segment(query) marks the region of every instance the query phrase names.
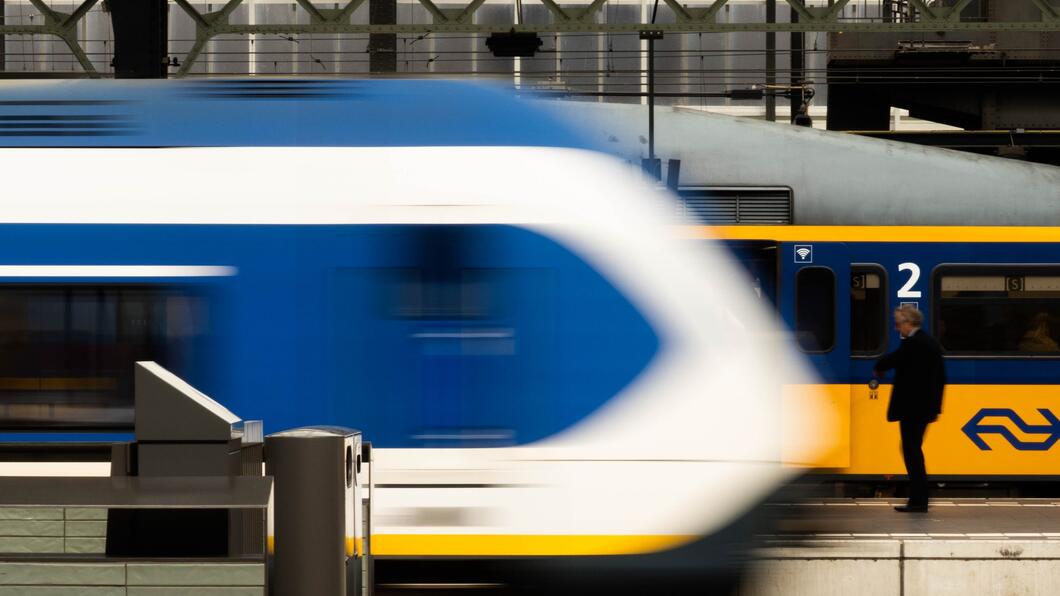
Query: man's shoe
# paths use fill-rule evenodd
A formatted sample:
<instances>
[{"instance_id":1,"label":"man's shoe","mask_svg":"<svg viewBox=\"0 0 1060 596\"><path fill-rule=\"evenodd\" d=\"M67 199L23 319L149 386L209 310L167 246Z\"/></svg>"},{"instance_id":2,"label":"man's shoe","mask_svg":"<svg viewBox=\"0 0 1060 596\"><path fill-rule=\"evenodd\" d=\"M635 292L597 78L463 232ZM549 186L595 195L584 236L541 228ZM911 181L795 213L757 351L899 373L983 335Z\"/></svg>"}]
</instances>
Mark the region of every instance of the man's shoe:
<instances>
[{"instance_id":1,"label":"man's shoe","mask_svg":"<svg viewBox=\"0 0 1060 596\"><path fill-rule=\"evenodd\" d=\"M927 505L903 505L899 506L895 506L894 509L899 512L908 513L921 513L929 511Z\"/></svg>"}]
</instances>

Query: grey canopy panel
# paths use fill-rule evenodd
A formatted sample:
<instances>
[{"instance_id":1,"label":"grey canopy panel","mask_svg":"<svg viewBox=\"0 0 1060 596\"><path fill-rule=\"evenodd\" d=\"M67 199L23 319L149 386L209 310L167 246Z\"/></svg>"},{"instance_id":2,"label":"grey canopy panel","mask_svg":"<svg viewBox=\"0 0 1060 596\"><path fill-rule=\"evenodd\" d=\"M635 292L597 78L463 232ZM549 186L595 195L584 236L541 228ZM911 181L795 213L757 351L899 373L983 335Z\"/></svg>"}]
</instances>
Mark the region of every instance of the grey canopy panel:
<instances>
[{"instance_id":1,"label":"grey canopy panel","mask_svg":"<svg viewBox=\"0 0 1060 596\"><path fill-rule=\"evenodd\" d=\"M137 362L135 373L135 430L138 441L202 441L221 442L238 438L241 433L237 427L243 421L223 406L199 391L175 375L154 362Z\"/></svg>"}]
</instances>

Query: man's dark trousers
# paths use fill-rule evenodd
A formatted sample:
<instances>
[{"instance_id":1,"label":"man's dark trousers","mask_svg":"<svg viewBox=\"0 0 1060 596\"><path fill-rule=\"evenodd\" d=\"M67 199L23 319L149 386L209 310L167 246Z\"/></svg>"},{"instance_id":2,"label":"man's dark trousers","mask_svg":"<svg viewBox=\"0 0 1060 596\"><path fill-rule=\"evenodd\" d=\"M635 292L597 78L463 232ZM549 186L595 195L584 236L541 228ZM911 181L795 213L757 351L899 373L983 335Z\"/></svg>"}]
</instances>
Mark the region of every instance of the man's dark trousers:
<instances>
[{"instance_id":1,"label":"man's dark trousers","mask_svg":"<svg viewBox=\"0 0 1060 596\"><path fill-rule=\"evenodd\" d=\"M922 442L928 423L927 421L902 420L900 423L901 442L904 460L909 480L909 490L908 505L912 507L926 507L928 503L928 487L925 463L922 448Z\"/></svg>"}]
</instances>

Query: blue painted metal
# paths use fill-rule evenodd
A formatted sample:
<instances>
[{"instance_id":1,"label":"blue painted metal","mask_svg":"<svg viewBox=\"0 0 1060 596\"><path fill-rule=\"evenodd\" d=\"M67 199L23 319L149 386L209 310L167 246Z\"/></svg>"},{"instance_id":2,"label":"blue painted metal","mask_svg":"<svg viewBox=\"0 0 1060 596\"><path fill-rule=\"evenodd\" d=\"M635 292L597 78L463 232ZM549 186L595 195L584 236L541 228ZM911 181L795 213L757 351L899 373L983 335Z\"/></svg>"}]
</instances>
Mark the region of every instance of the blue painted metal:
<instances>
[{"instance_id":1,"label":"blue painted metal","mask_svg":"<svg viewBox=\"0 0 1060 596\"><path fill-rule=\"evenodd\" d=\"M191 284L210 298L209 331L190 360L174 371L245 419L264 419L267 431L311 424L356 425L382 447L510 445L535 441L570 427L613 398L649 365L663 341L634 306L585 261L548 238L524 229L498 225L438 226L414 225L327 226L209 225L0 225L0 254L8 265L224 265L238 268L236 276L198 279L152 279L150 283ZM440 308L401 311L407 304L394 297L399 283L422 280L412 291L436 296ZM110 435L64 435L61 439L111 439ZM77 278L49 283L98 283L109 280ZM482 293L468 302L458 297L470 292ZM43 436L18 435L21 440L42 440Z\"/></svg>"},{"instance_id":2,"label":"blue painted metal","mask_svg":"<svg viewBox=\"0 0 1060 596\"><path fill-rule=\"evenodd\" d=\"M661 341L635 308L583 260L539 235L503 226L474 226L464 230L464 252L453 257L437 284L459 284L460 270L486 271L494 310L479 317L386 316L386 275L416 266L423 257L412 248L426 226L222 226L0 225L0 253L5 264L215 264L239 267L237 277L199 280L152 280L158 283L195 285L211 293L211 334L184 369L176 371L246 419L264 418L268 431L307 424L334 424L360 427L380 446L523 444L562 431L611 399L648 365ZM492 85L451 81L253 80L229 81L46 81L0 88L0 147L51 147L296 146L308 147L507 146L593 148L591 143L539 107ZM51 437L68 440L118 437L68 434ZM105 279L51 280L95 284Z\"/></svg>"},{"instance_id":3,"label":"blue painted metal","mask_svg":"<svg viewBox=\"0 0 1060 596\"><path fill-rule=\"evenodd\" d=\"M593 148L592 143L534 103L518 99L508 90L490 84L428 80L347 80L253 79L249 80L154 81L119 82L86 80L25 83L0 88L0 146L30 147L307 146L314 147L515 146Z\"/></svg>"}]
</instances>

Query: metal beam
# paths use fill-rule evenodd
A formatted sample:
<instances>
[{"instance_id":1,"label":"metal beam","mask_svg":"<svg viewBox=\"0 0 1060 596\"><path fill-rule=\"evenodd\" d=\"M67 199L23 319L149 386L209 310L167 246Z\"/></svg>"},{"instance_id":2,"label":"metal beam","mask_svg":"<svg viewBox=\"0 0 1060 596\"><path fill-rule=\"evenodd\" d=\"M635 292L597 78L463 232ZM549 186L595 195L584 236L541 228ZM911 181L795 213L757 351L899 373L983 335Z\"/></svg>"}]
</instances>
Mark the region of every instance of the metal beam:
<instances>
[{"instance_id":1,"label":"metal beam","mask_svg":"<svg viewBox=\"0 0 1060 596\"><path fill-rule=\"evenodd\" d=\"M973 0L960 0L950 9L949 20L954 21L960 21L960 15L963 11Z\"/></svg>"},{"instance_id":2,"label":"metal beam","mask_svg":"<svg viewBox=\"0 0 1060 596\"><path fill-rule=\"evenodd\" d=\"M93 76L99 76L93 64L81 46L77 39L76 32L70 31L64 31L59 37L63 40L82 68L87 73Z\"/></svg>"},{"instance_id":3,"label":"metal beam","mask_svg":"<svg viewBox=\"0 0 1060 596\"><path fill-rule=\"evenodd\" d=\"M58 13L50 8L43 0L30 0L30 2L42 15L48 23L57 23L61 21Z\"/></svg>"},{"instance_id":4,"label":"metal beam","mask_svg":"<svg viewBox=\"0 0 1060 596\"><path fill-rule=\"evenodd\" d=\"M828 7L826 12L823 18L827 20L836 19L841 15L843 9L848 4L850 0L837 0L835 3Z\"/></svg>"},{"instance_id":5,"label":"metal beam","mask_svg":"<svg viewBox=\"0 0 1060 596\"><path fill-rule=\"evenodd\" d=\"M312 23L300 25L231 25L226 17L245 0L229 0L221 11L204 15L195 10L188 0L171 0L183 9L209 37L225 33L299 34L318 33L424 33L432 32L481 33L510 31L565 32L633 33L650 26L669 32L720 33L745 32L834 32L1009 31L1060 32L1060 11L1046 0L1008 0L1015 2L1028 2L1039 9L1044 20L1028 22L959 22L959 15L972 0L960 0L952 7L933 6L926 0L909 0L921 13L922 21L895 23L841 20L842 10L851 0L837 0L831 5L818 7L806 5L806 0L785 0L799 16L799 23L738 22L715 23L716 16L729 0L704 1L700 7L677 0L664 0L676 14L678 22L665 24L631 23L595 23L590 17L603 8L608 0L584 0L584 7L561 6L554 0L540 0L554 17L553 22L530 25L512 23L491 25L475 24L471 17L484 4L484 0L473 0L462 9L450 10L442 9L431 0L418 0L435 18L435 23L380 25L350 24L347 19L365 0L350 0L337 10L319 8L310 0L293 0L309 13ZM28 0L44 17L45 25L0 25L0 35L39 34L59 35L57 29L72 28L99 0L85 0L73 14L68 15L52 10L44 0Z\"/></svg>"},{"instance_id":6,"label":"metal beam","mask_svg":"<svg viewBox=\"0 0 1060 596\"><path fill-rule=\"evenodd\" d=\"M337 8L321 9L311 0L293 0L311 15L309 24L272 24L238 25L229 22L230 14L245 0L228 0L220 11L201 15L187 0L173 0L196 24L196 38L177 75L187 74L209 41L218 35L235 34L267 34L290 35L313 34L393 34L526 32L545 33L579 32L584 33L636 33L649 28L667 33L806 32L926 32L947 31L988 32L1016 31L1029 32L1060 32L1060 11L1047 0L1005 0L1012 2L1025 2L1037 8L1041 15L1041 21L1021 22L962 22L959 16L972 0L959 0L951 7L935 6L927 0L908 0L922 15L917 22L843 21L843 10L851 0L834 0L831 4L820 6L807 4L808 0L785 0L798 18L788 23L750 22L717 23L716 16L729 0L706 0L690 3L685 0L664 0L677 17L673 23L612 22L602 23L592 17L604 8L608 0L581 0L580 6L561 5L555 0L540 0L552 16L551 22L529 25L516 22L491 24L475 23L474 15L484 4L484 0L470 0L462 9L442 9L432 0L416 0L434 16L432 23L354 24L349 22L351 15L366 0L349 0ZM77 25L99 0L84 0L71 15L53 10L44 0L27 0L41 13L43 25L0 25L0 35L50 35L62 39L90 76L99 76L77 39Z\"/></svg>"},{"instance_id":7,"label":"metal beam","mask_svg":"<svg viewBox=\"0 0 1060 596\"><path fill-rule=\"evenodd\" d=\"M227 25L213 27L217 34L285 34L348 33L352 34L385 33L419 34L424 33L486 33L516 31L544 33L583 32L594 33L636 33L647 28L667 32L690 33L783 32L837 32L852 33L871 32L878 33L955 31L984 32L1016 31L1029 32L1049 32L1060 31L1060 23L1046 22L966 22L954 23L949 21L902 23L895 24L850 22L748 23L706 23L699 21L668 23L585 23L567 16L567 20L540 24L480 24L447 22L427 24L372 25L351 23L314 25L308 24L244 25ZM543 0L546 4L552 0Z\"/></svg>"},{"instance_id":8,"label":"metal beam","mask_svg":"<svg viewBox=\"0 0 1060 596\"><path fill-rule=\"evenodd\" d=\"M301 6L310 16L311 22L324 22L328 20L322 15L319 9L308 0L295 0L299 6Z\"/></svg>"},{"instance_id":9,"label":"metal beam","mask_svg":"<svg viewBox=\"0 0 1060 596\"><path fill-rule=\"evenodd\" d=\"M72 14L68 15L61 25L64 28L70 27L83 18L87 13L99 0L85 0Z\"/></svg>"},{"instance_id":10,"label":"metal beam","mask_svg":"<svg viewBox=\"0 0 1060 596\"><path fill-rule=\"evenodd\" d=\"M703 22L713 22L715 19L718 12L727 4L728 0L716 0L711 6L707 8L701 19Z\"/></svg>"},{"instance_id":11,"label":"metal beam","mask_svg":"<svg viewBox=\"0 0 1060 596\"><path fill-rule=\"evenodd\" d=\"M174 0L176 4L184 10L186 14L188 14L196 24L197 27L209 28L210 24L187 0Z\"/></svg>"},{"instance_id":12,"label":"metal beam","mask_svg":"<svg viewBox=\"0 0 1060 596\"><path fill-rule=\"evenodd\" d=\"M548 10L561 22L565 23L571 21L571 17L557 4L552 0L541 0Z\"/></svg>"},{"instance_id":13,"label":"metal beam","mask_svg":"<svg viewBox=\"0 0 1060 596\"><path fill-rule=\"evenodd\" d=\"M667 6L671 8L674 12L678 21L688 21L694 18L688 10L676 0L664 0Z\"/></svg>"},{"instance_id":14,"label":"metal beam","mask_svg":"<svg viewBox=\"0 0 1060 596\"><path fill-rule=\"evenodd\" d=\"M317 24L274 24L245 25L217 24L207 27L210 37L223 34L314 34L337 33L357 34L384 33L418 34L427 33L486 33L516 31L547 33L579 32L602 33L637 33L646 28L675 33L804 32L880 33L956 31L977 32L1060 32L1060 23L1055 19L1037 22L964 22L942 21L889 23L818 21L791 23L716 23L697 20L672 23L606 23L580 22L567 15L565 19L543 24L493 24L448 22L386 25L377 25L328 22ZM55 27L47 25L2 25L0 35L58 35ZM542 0L543 3L551 3L562 11L552 0ZM364 0L354 0L360 4Z\"/></svg>"},{"instance_id":15,"label":"metal beam","mask_svg":"<svg viewBox=\"0 0 1060 596\"><path fill-rule=\"evenodd\" d=\"M1041 12L1044 20L1053 22L1060 21L1060 8L1054 7L1046 0L1030 0Z\"/></svg>"},{"instance_id":16,"label":"metal beam","mask_svg":"<svg viewBox=\"0 0 1060 596\"><path fill-rule=\"evenodd\" d=\"M427 10L431 13L435 20L435 23L444 23L448 21L448 18L441 9L436 6L431 0L417 0ZM387 31L376 31L385 33Z\"/></svg>"},{"instance_id":17,"label":"metal beam","mask_svg":"<svg viewBox=\"0 0 1060 596\"><path fill-rule=\"evenodd\" d=\"M208 19L212 18L218 20L224 20L226 23L228 18L231 14L244 0L229 0L227 4L220 11L206 15Z\"/></svg>"},{"instance_id":18,"label":"metal beam","mask_svg":"<svg viewBox=\"0 0 1060 596\"><path fill-rule=\"evenodd\" d=\"M336 13L333 19L333 22L346 22L357 8L367 0L350 0L345 6Z\"/></svg>"},{"instance_id":19,"label":"metal beam","mask_svg":"<svg viewBox=\"0 0 1060 596\"><path fill-rule=\"evenodd\" d=\"M97 0L86 0L77 8L73 14L66 14L54 10L42 0L30 0L31 4L40 12L44 23L43 25L23 27L27 31L7 31L20 27L0 26L0 36L7 34L34 34L51 35L57 37L65 43L86 74L93 77L99 77L98 72L82 47L78 40L76 25L88 12Z\"/></svg>"},{"instance_id":20,"label":"metal beam","mask_svg":"<svg viewBox=\"0 0 1060 596\"><path fill-rule=\"evenodd\" d=\"M578 18L583 22L593 22L592 16L600 10L607 1L608 0L594 0L581 14Z\"/></svg>"},{"instance_id":21,"label":"metal beam","mask_svg":"<svg viewBox=\"0 0 1060 596\"><path fill-rule=\"evenodd\" d=\"M808 11L802 0L786 0L786 1L797 16L793 20L813 22L815 20L815 16Z\"/></svg>"},{"instance_id":22,"label":"metal beam","mask_svg":"<svg viewBox=\"0 0 1060 596\"><path fill-rule=\"evenodd\" d=\"M486 0L474 0L466 6L456 18L456 22L471 22L471 18L473 14ZM607 0L597 0L602 2Z\"/></svg>"}]
</instances>

